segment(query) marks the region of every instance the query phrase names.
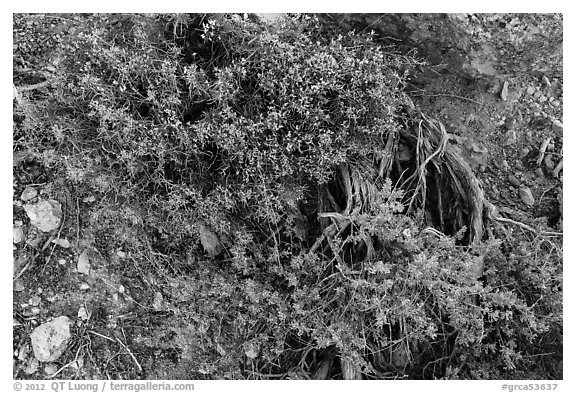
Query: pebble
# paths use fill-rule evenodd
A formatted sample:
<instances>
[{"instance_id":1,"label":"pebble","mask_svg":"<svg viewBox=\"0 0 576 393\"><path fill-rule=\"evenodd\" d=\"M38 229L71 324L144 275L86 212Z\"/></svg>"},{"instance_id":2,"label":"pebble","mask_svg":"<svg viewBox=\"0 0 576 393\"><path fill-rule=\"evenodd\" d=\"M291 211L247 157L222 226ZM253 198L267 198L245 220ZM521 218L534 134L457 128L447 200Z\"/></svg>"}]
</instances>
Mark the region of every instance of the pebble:
<instances>
[{"instance_id":1,"label":"pebble","mask_svg":"<svg viewBox=\"0 0 576 393\"><path fill-rule=\"evenodd\" d=\"M526 147L525 147L520 151L519 158L521 159L525 158L530 152L530 149Z\"/></svg>"},{"instance_id":2,"label":"pebble","mask_svg":"<svg viewBox=\"0 0 576 393\"><path fill-rule=\"evenodd\" d=\"M59 228L62 215L62 211L61 204L54 200L46 200L31 204L27 204L23 206L33 226L44 232L50 232Z\"/></svg>"},{"instance_id":3,"label":"pebble","mask_svg":"<svg viewBox=\"0 0 576 393\"><path fill-rule=\"evenodd\" d=\"M559 100L555 100L551 102L551 106L552 105L555 107L559 107L561 104Z\"/></svg>"},{"instance_id":4,"label":"pebble","mask_svg":"<svg viewBox=\"0 0 576 393\"><path fill-rule=\"evenodd\" d=\"M545 95L541 95L538 100L541 103L543 103L547 101L548 99Z\"/></svg>"},{"instance_id":5,"label":"pebble","mask_svg":"<svg viewBox=\"0 0 576 393\"><path fill-rule=\"evenodd\" d=\"M544 75L543 77L542 75L542 80L543 84L547 87L550 87L551 85L551 83L548 78Z\"/></svg>"},{"instance_id":6,"label":"pebble","mask_svg":"<svg viewBox=\"0 0 576 393\"><path fill-rule=\"evenodd\" d=\"M526 94L530 96L534 94L536 90L535 90L533 86L529 86L526 91Z\"/></svg>"},{"instance_id":7,"label":"pebble","mask_svg":"<svg viewBox=\"0 0 576 393\"><path fill-rule=\"evenodd\" d=\"M510 130L506 132L506 137L505 146L509 146L517 142L517 134L515 130Z\"/></svg>"},{"instance_id":8,"label":"pebble","mask_svg":"<svg viewBox=\"0 0 576 393\"><path fill-rule=\"evenodd\" d=\"M508 178L509 181L513 186L518 187L519 187L521 183L520 182L514 175L509 175Z\"/></svg>"},{"instance_id":9,"label":"pebble","mask_svg":"<svg viewBox=\"0 0 576 393\"><path fill-rule=\"evenodd\" d=\"M549 154L545 156L544 160L544 164L547 171L549 172L553 171L555 167L555 163L554 163L550 154Z\"/></svg>"},{"instance_id":10,"label":"pebble","mask_svg":"<svg viewBox=\"0 0 576 393\"><path fill-rule=\"evenodd\" d=\"M29 304L33 306L38 306L41 302L41 297L37 295L35 295L31 297L29 301Z\"/></svg>"},{"instance_id":11,"label":"pebble","mask_svg":"<svg viewBox=\"0 0 576 393\"><path fill-rule=\"evenodd\" d=\"M58 370L59 369L57 364L55 363L47 363L44 369L45 374L49 376L51 376L55 374Z\"/></svg>"},{"instance_id":12,"label":"pebble","mask_svg":"<svg viewBox=\"0 0 576 393\"><path fill-rule=\"evenodd\" d=\"M61 265L64 265L68 262L64 259L59 259L58 263Z\"/></svg>"},{"instance_id":13,"label":"pebble","mask_svg":"<svg viewBox=\"0 0 576 393\"><path fill-rule=\"evenodd\" d=\"M204 249L210 257L214 257L220 253L224 249L217 235L205 226L205 225L201 224L199 226L200 241Z\"/></svg>"},{"instance_id":14,"label":"pebble","mask_svg":"<svg viewBox=\"0 0 576 393\"><path fill-rule=\"evenodd\" d=\"M503 171L507 171L511 169L509 164L505 158L503 161L502 159L501 166Z\"/></svg>"},{"instance_id":15,"label":"pebble","mask_svg":"<svg viewBox=\"0 0 576 393\"><path fill-rule=\"evenodd\" d=\"M562 132L563 130L563 123L556 119L552 121L553 130L556 131Z\"/></svg>"},{"instance_id":16,"label":"pebble","mask_svg":"<svg viewBox=\"0 0 576 393\"><path fill-rule=\"evenodd\" d=\"M26 187L22 193L20 198L21 198L22 201L28 201L36 197L38 193L37 190L31 187Z\"/></svg>"},{"instance_id":17,"label":"pebble","mask_svg":"<svg viewBox=\"0 0 576 393\"><path fill-rule=\"evenodd\" d=\"M52 362L58 359L65 351L71 339L70 326L70 319L65 316L60 316L49 322L42 324L35 329L30 336L33 350L36 359L43 362Z\"/></svg>"},{"instance_id":18,"label":"pebble","mask_svg":"<svg viewBox=\"0 0 576 393\"><path fill-rule=\"evenodd\" d=\"M59 239L55 239L51 242L63 248L70 248L71 246L70 242L66 239L60 238Z\"/></svg>"},{"instance_id":19,"label":"pebble","mask_svg":"<svg viewBox=\"0 0 576 393\"><path fill-rule=\"evenodd\" d=\"M537 91L534 93L534 97L537 98L541 97L542 93L540 91Z\"/></svg>"},{"instance_id":20,"label":"pebble","mask_svg":"<svg viewBox=\"0 0 576 393\"><path fill-rule=\"evenodd\" d=\"M80 289L83 290L89 290L90 288L90 287L87 283L83 283L80 285Z\"/></svg>"},{"instance_id":21,"label":"pebble","mask_svg":"<svg viewBox=\"0 0 576 393\"><path fill-rule=\"evenodd\" d=\"M34 358L30 358L26 367L24 371L24 373L29 375L33 374L37 371L39 366L39 362L38 359Z\"/></svg>"},{"instance_id":22,"label":"pebble","mask_svg":"<svg viewBox=\"0 0 576 393\"><path fill-rule=\"evenodd\" d=\"M78 311L78 312L77 316L83 321L85 321L89 319L89 316L87 311L85 307L83 306L81 306Z\"/></svg>"},{"instance_id":23,"label":"pebble","mask_svg":"<svg viewBox=\"0 0 576 393\"><path fill-rule=\"evenodd\" d=\"M15 279L13 285L13 290L16 292L20 292L24 291L25 287L21 279Z\"/></svg>"},{"instance_id":24,"label":"pebble","mask_svg":"<svg viewBox=\"0 0 576 393\"><path fill-rule=\"evenodd\" d=\"M501 96L502 101L507 101L509 89L509 82L507 81L505 81L503 85L502 89L500 93L500 98Z\"/></svg>"},{"instance_id":25,"label":"pebble","mask_svg":"<svg viewBox=\"0 0 576 393\"><path fill-rule=\"evenodd\" d=\"M24 232L22 227L13 227L13 243L16 244L20 243L21 242L25 239Z\"/></svg>"},{"instance_id":26,"label":"pebble","mask_svg":"<svg viewBox=\"0 0 576 393\"><path fill-rule=\"evenodd\" d=\"M88 255L88 251L86 248L81 254L78 259L77 265L77 269L78 273L89 275L90 273L90 263Z\"/></svg>"},{"instance_id":27,"label":"pebble","mask_svg":"<svg viewBox=\"0 0 576 393\"><path fill-rule=\"evenodd\" d=\"M530 188L526 187L521 187L518 192L520 199L526 204L530 206L534 206L535 200L531 192Z\"/></svg>"},{"instance_id":28,"label":"pebble","mask_svg":"<svg viewBox=\"0 0 576 393\"><path fill-rule=\"evenodd\" d=\"M515 163L515 167L516 169L521 171L524 170L524 167L521 161L520 160L516 160Z\"/></svg>"}]
</instances>

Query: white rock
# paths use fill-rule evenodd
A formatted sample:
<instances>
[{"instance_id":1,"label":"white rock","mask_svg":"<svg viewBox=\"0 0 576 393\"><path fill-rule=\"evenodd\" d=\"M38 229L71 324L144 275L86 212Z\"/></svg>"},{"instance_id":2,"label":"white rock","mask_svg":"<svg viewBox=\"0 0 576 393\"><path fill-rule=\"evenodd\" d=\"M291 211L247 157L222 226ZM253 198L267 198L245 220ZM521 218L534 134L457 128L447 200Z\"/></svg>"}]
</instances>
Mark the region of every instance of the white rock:
<instances>
[{"instance_id":1,"label":"white rock","mask_svg":"<svg viewBox=\"0 0 576 393\"><path fill-rule=\"evenodd\" d=\"M200 233L200 237L201 243L204 249L208 254L209 256L213 257L217 255L221 252L223 248L217 235L201 224L199 228Z\"/></svg>"},{"instance_id":2,"label":"white rock","mask_svg":"<svg viewBox=\"0 0 576 393\"><path fill-rule=\"evenodd\" d=\"M521 187L523 188L520 188L518 192L519 192L520 199L526 204L530 206L534 206L535 200L531 192L530 188L526 187Z\"/></svg>"},{"instance_id":3,"label":"white rock","mask_svg":"<svg viewBox=\"0 0 576 393\"><path fill-rule=\"evenodd\" d=\"M58 370L58 365L55 363L49 363L45 365L44 371L46 375L51 376L55 374Z\"/></svg>"},{"instance_id":4,"label":"white rock","mask_svg":"<svg viewBox=\"0 0 576 393\"><path fill-rule=\"evenodd\" d=\"M13 243L17 244L21 242L25 239L24 232L22 227L13 227Z\"/></svg>"},{"instance_id":5,"label":"white rock","mask_svg":"<svg viewBox=\"0 0 576 393\"><path fill-rule=\"evenodd\" d=\"M88 251L86 248L81 254L78 259L77 268L78 273L89 275L90 273L90 263L88 255Z\"/></svg>"},{"instance_id":6,"label":"white rock","mask_svg":"<svg viewBox=\"0 0 576 393\"><path fill-rule=\"evenodd\" d=\"M32 346L36 359L42 362L52 362L58 359L64 352L71 339L70 326L70 321L68 317L64 316L60 316L52 321L39 326L32 332L31 337Z\"/></svg>"},{"instance_id":7,"label":"white rock","mask_svg":"<svg viewBox=\"0 0 576 393\"><path fill-rule=\"evenodd\" d=\"M39 366L39 362L38 359L34 358L30 358L26 367L24 371L24 373L29 375L33 374L37 371Z\"/></svg>"},{"instance_id":8,"label":"white rock","mask_svg":"<svg viewBox=\"0 0 576 393\"><path fill-rule=\"evenodd\" d=\"M503 85L503 87L501 91L500 96L503 101L507 101L509 88L509 82L507 81L505 81Z\"/></svg>"},{"instance_id":9,"label":"white rock","mask_svg":"<svg viewBox=\"0 0 576 393\"><path fill-rule=\"evenodd\" d=\"M32 204L27 204L23 206L33 226L44 232L49 232L58 229L61 221L62 211L60 203L54 200L47 200Z\"/></svg>"},{"instance_id":10,"label":"white rock","mask_svg":"<svg viewBox=\"0 0 576 393\"><path fill-rule=\"evenodd\" d=\"M153 306L154 310L158 311L162 311L163 309L163 297L161 293L159 292L158 291L155 295L152 306Z\"/></svg>"},{"instance_id":11,"label":"white rock","mask_svg":"<svg viewBox=\"0 0 576 393\"><path fill-rule=\"evenodd\" d=\"M21 198L22 201L26 201L25 202L30 200L37 196L38 193L37 190L31 187L26 187L22 193L20 198Z\"/></svg>"},{"instance_id":12,"label":"white rock","mask_svg":"<svg viewBox=\"0 0 576 393\"><path fill-rule=\"evenodd\" d=\"M16 292L20 292L24 291L25 287L21 279L16 279L18 280L14 280L13 285L13 290Z\"/></svg>"},{"instance_id":13,"label":"white rock","mask_svg":"<svg viewBox=\"0 0 576 393\"><path fill-rule=\"evenodd\" d=\"M83 306L81 306L78 311L77 317L84 321L85 321L89 319L89 316L87 311L85 307Z\"/></svg>"},{"instance_id":14,"label":"white rock","mask_svg":"<svg viewBox=\"0 0 576 393\"><path fill-rule=\"evenodd\" d=\"M55 239L51 242L63 248L69 248L71 247L71 243L66 239L60 238L59 239Z\"/></svg>"}]
</instances>

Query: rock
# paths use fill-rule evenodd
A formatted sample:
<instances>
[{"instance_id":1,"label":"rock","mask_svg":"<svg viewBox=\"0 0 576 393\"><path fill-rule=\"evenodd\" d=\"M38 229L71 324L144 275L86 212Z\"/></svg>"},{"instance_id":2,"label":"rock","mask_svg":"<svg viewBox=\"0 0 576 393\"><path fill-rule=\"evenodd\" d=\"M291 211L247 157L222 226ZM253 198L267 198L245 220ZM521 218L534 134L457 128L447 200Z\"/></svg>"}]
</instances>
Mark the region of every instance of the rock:
<instances>
[{"instance_id":1,"label":"rock","mask_svg":"<svg viewBox=\"0 0 576 393\"><path fill-rule=\"evenodd\" d=\"M54 200L46 200L33 204L27 204L23 206L33 226L44 232L49 232L58 229L61 222L62 212L60 203Z\"/></svg>"},{"instance_id":2,"label":"rock","mask_svg":"<svg viewBox=\"0 0 576 393\"><path fill-rule=\"evenodd\" d=\"M506 137L505 146L509 146L515 144L517 141L517 134L515 130L508 130L506 133Z\"/></svg>"},{"instance_id":3,"label":"rock","mask_svg":"<svg viewBox=\"0 0 576 393\"><path fill-rule=\"evenodd\" d=\"M515 187L519 187L521 183L520 182L515 176L511 174L508 177L509 182Z\"/></svg>"},{"instance_id":4,"label":"rock","mask_svg":"<svg viewBox=\"0 0 576 393\"><path fill-rule=\"evenodd\" d=\"M66 239L58 238L60 239L55 239L51 242L63 248L67 248L66 249L71 247L71 243Z\"/></svg>"},{"instance_id":5,"label":"rock","mask_svg":"<svg viewBox=\"0 0 576 393\"><path fill-rule=\"evenodd\" d=\"M37 190L31 187L26 187L22 193L20 198L21 198L22 201L26 202L32 199L37 196L38 193Z\"/></svg>"},{"instance_id":6,"label":"rock","mask_svg":"<svg viewBox=\"0 0 576 393\"><path fill-rule=\"evenodd\" d=\"M15 279L13 283L13 290L16 292L20 292L24 291L25 287L21 279Z\"/></svg>"},{"instance_id":7,"label":"rock","mask_svg":"<svg viewBox=\"0 0 576 393\"><path fill-rule=\"evenodd\" d=\"M71 339L70 326L70 321L68 317L64 316L60 316L51 321L38 326L31 334L31 341L34 354L37 360L44 362L52 362L58 359L64 352Z\"/></svg>"},{"instance_id":8,"label":"rock","mask_svg":"<svg viewBox=\"0 0 576 393\"><path fill-rule=\"evenodd\" d=\"M537 168L535 171L535 175L539 178L544 178L544 174L541 168Z\"/></svg>"},{"instance_id":9,"label":"rock","mask_svg":"<svg viewBox=\"0 0 576 393\"><path fill-rule=\"evenodd\" d=\"M544 161L544 165L546 169L548 172L552 172L554 170L555 166L555 164L550 154L549 154L545 156Z\"/></svg>"},{"instance_id":10,"label":"rock","mask_svg":"<svg viewBox=\"0 0 576 393\"><path fill-rule=\"evenodd\" d=\"M502 89L500 93L500 98L501 96L502 101L507 101L509 89L509 85L508 81L505 81L503 85Z\"/></svg>"},{"instance_id":11,"label":"rock","mask_svg":"<svg viewBox=\"0 0 576 393\"><path fill-rule=\"evenodd\" d=\"M259 351L257 347L252 343L247 343L245 344L244 345L244 352L246 356L250 359L255 359L258 357L259 353Z\"/></svg>"},{"instance_id":12,"label":"rock","mask_svg":"<svg viewBox=\"0 0 576 393\"><path fill-rule=\"evenodd\" d=\"M535 200L531 192L530 188L526 187L521 187L518 192L520 199L526 204L530 206L534 206Z\"/></svg>"},{"instance_id":13,"label":"rock","mask_svg":"<svg viewBox=\"0 0 576 393\"><path fill-rule=\"evenodd\" d=\"M468 147L468 160L467 160L472 168L475 169L481 166L487 167L488 157L488 149L483 145L479 143L474 142L470 142L467 147Z\"/></svg>"},{"instance_id":14,"label":"rock","mask_svg":"<svg viewBox=\"0 0 576 393\"><path fill-rule=\"evenodd\" d=\"M89 196L82 199L84 200L81 200L85 203L91 203L95 202L96 198L93 196Z\"/></svg>"},{"instance_id":15,"label":"rock","mask_svg":"<svg viewBox=\"0 0 576 393\"><path fill-rule=\"evenodd\" d=\"M536 90L535 89L533 86L529 86L526 91L526 94L530 96L534 94Z\"/></svg>"},{"instance_id":16,"label":"rock","mask_svg":"<svg viewBox=\"0 0 576 393\"><path fill-rule=\"evenodd\" d=\"M90 273L90 262L87 249L85 249L81 254L78 259L77 265L77 269L78 273L89 275Z\"/></svg>"},{"instance_id":17,"label":"rock","mask_svg":"<svg viewBox=\"0 0 576 393\"><path fill-rule=\"evenodd\" d=\"M163 297L161 293L159 292L158 291L155 295L152 306L156 311L162 311L163 309Z\"/></svg>"},{"instance_id":18,"label":"rock","mask_svg":"<svg viewBox=\"0 0 576 393\"><path fill-rule=\"evenodd\" d=\"M79 309L77 315L80 320L85 321L89 319L89 316L87 311L85 307L83 306L82 305Z\"/></svg>"},{"instance_id":19,"label":"rock","mask_svg":"<svg viewBox=\"0 0 576 393\"><path fill-rule=\"evenodd\" d=\"M25 239L24 232L22 227L13 227L13 243L16 244L20 243L21 242Z\"/></svg>"},{"instance_id":20,"label":"rock","mask_svg":"<svg viewBox=\"0 0 576 393\"><path fill-rule=\"evenodd\" d=\"M34 374L38 369L39 365L39 363L38 359L34 358L30 358L25 369L24 368L24 373L28 375Z\"/></svg>"},{"instance_id":21,"label":"rock","mask_svg":"<svg viewBox=\"0 0 576 393\"><path fill-rule=\"evenodd\" d=\"M544 75L542 77L542 82L546 88L549 88L551 85L551 83L548 78Z\"/></svg>"},{"instance_id":22,"label":"rock","mask_svg":"<svg viewBox=\"0 0 576 393\"><path fill-rule=\"evenodd\" d=\"M530 149L526 147L525 147L520 151L519 156L519 158L522 159L526 157L530 152Z\"/></svg>"},{"instance_id":23,"label":"rock","mask_svg":"<svg viewBox=\"0 0 576 393\"><path fill-rule=\"evenodd\" d=\"M45 374L49 376L55 375L57 371L58 373L59 366L55 363L47 363L44 369Z\"/></svg>"},{"instance_id":24,"label":"rock","mask_svg":"<svg viewBox=\"0 0 576 393\"><path fill-rule=\"evenodd\" d=\"M29 304L33 306L38 306L41 302L41 297L37 295L35 295L31 297L29 301Z\"/></svg>"},{"instance_id":25,"label":"rock","mask_svg":"<svg viewBox=\"0 0 576 393\"><path fill-rule=\"evenodd\" d=\"M204 225L200 223L199 229L200 233L200 237L201 243L204 249L208 254L209 256L213 257L219 254L223 249L222 245L217 235L211 231Z\"/></svg>"},{"instance_id":26,"label":"rock","mask_svg":"<svg viewBox=\"0 0 576 393\"><path fill-rule=\"evenodd\" d=\"M563 123L556 119L552 121L553 130L557 132L562 132L563 130Z\"/></svg>"}]
</instances>

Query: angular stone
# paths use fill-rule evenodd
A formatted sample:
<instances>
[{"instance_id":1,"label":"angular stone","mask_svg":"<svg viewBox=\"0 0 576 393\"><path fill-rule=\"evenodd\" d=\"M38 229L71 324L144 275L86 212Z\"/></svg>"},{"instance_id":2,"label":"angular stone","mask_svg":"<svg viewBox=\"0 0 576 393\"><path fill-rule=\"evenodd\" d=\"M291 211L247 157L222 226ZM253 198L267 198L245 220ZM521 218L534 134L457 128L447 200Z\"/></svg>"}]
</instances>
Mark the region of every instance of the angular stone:
<instances>
[{"instance_id":1,"label":"angular stone","mask_svg":"<svg viewBox=\"0 0 576 393\"><path fill-rule=\"evenodd\" d=\"M520 182L514 175L510 174L508 177L509 182L515 187L519 187L521 183Z\"/></svg>"},{"instance_id":2,"label":"angular stone","mask_svg":"<svg viewBox=\"0 0 576 393\"><path fill-rule=\"evenodd\" d=\"M526 187L521 187L518 192L520 199L526 204L530 206L534 206L535 200L531 192L530 188Z\"/></svg>"},{"instance_id":3,"label":"angular stone","mask_svg":"<svg viewBox=\"0 0 576 393\"><path fill-rule=\"evenodd\" d=\"M33 226L44 232L49 232L58 229L61 221L62 213L61 204L54 200L46 200L31 204L27 204L23 206Z\"/></svg>"},{"instance_id":4,"label":"angular stone","mask_svg":"<svg viewBox=\"0 0 576 393\"><path fill-rule=\"evenodd\" d=\"M38 326L32 333L30 337L34 354L37 360L44 362L52 362L57 360L64 352L71 339L70 326L70 321L68 317L64 316L60 316L51 321Z\"/></svg>"},{"instance_id":5,"label":"angular stone","mask_svg":"<svg viewBox=\"0 0 576 393\"><path fill-rule=\"evenodd\" d=\"M66 239L62 238L57 238L59 239L55 239L51 242L63 248L69 248L71 247L71 243Z\"/></svg>"},{"instance_id":6,"label":"angular stone","mask_svg":"<svg viewBox=\"0 0 576 393\"><path fill-rule=\"evenodd\" d=\"M22 201L26 201L25 202L30 200L37 196L37 190L31 187L26 187L22 193L20 198L21 198Z\"/></svg>"},{"instance_id":7,"label":"angular stone","mask_svg":"<svg viewBox=\"0 0 576 393\"><path fill-rule=\"evenodd\" d=\"M78 273L89 275L90 273L90 262L88 254L88 250L86 248L81 254L78 259L77 265L77 269Z\"/></svg>"},{"instance_id":8,"label":"angular stone","mask_svg":"<svg viewBox=\"0 0 576 393\"><path fill-rule=\"evenodd\" d=\"M24 232L22 227L13 227L13 243L17 244L21 242L25 239Z\"/></svg>"},{"instance_id":9,"label":"angular stone","mask_svg":"<svg viewBox=\"0 0 576 393\"><path fill-rule=\"evenodd\" d=\"M501 96L502 101L507 101L509 89L509 82L507 81L505 81L503 85L502 89L500 93L500 98Z\"/></svg>"},{"instance_id":10,"label":"angular stone","mask_svg":"<svg viewBox=\"0 0 576 393\"><path fill-rule=\"evenodd\" d=\"M222 245L217 235L211 231L204 225L201 224L199 227L201 243L204 249L208 254L209 256L213 257L219 254L223 249Z\"/></svg>"}]
</instances>

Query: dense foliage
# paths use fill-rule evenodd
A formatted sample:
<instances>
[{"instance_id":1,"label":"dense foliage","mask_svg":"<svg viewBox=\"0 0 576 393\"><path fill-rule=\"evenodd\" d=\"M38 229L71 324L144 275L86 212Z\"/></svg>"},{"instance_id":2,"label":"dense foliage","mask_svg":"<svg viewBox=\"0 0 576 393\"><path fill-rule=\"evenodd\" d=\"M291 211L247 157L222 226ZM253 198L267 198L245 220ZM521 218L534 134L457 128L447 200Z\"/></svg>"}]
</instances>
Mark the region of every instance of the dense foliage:
<instances>
[{"instance_id":1,"label":"dense foliage","mask_svg":"<svg viewBox=\"0 0 576 393\"><path fill-rule=\"evenodd\" d=\"M347 216L349 232L341 237L342 243L323 247L314 246L325 230L318 218L326 186L337 194L339 168L368 160L377 164L389 135L406 126L404 80L416 60L390 52L361 36L322 36L315 19L300 15L268 26L251 17L234 15L133 15L129 16L91 16L59 45L50 61L54 70L49 87L15 106L14 144L16 152L24 152L56 179L62 179L80 197L96 195L98 201L88 219L100 251L109 257L120 248L129 254L138 271L162 277L165 296L177 314L140 341L151 348L176 349L180 366L172 377L255 378L270 376L311 377L349 377L361 372L367 378L557 378L561 372L552 353L561 350L562 302L561 250L549 238L498 239L500 232L470 246L451 237L425 230L418 217L406 216L406 195L388 179L378 179L366 207ZM358 240L369 236L379 245L369 259L346 258L333 250L353 249ZM474 268L481 258L486 268L479 280Z\"/></svg>"}]
</instances>

